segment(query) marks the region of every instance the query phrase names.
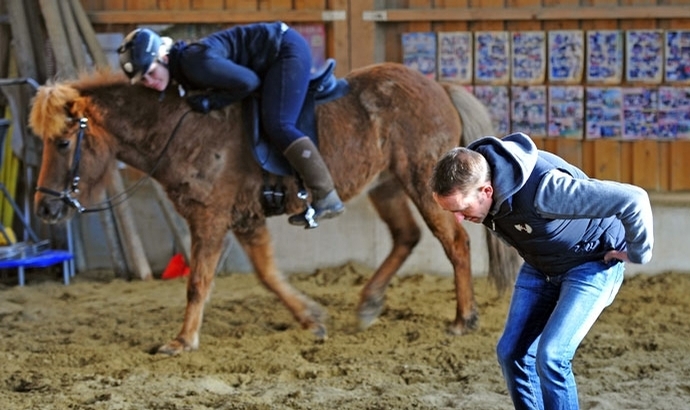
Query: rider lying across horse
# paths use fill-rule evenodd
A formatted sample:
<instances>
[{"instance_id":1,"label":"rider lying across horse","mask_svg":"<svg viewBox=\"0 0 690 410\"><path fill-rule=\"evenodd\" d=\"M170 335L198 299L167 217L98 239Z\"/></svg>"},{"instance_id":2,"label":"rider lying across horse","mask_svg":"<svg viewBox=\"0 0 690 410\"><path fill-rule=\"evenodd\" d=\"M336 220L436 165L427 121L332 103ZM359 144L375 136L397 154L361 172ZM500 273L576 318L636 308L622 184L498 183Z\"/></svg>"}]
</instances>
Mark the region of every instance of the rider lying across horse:
<instances>
[{"instance_id":1,"label":"rider lying across horse","mask_svg":"<svg viewBox=\"0 0 690 410\"><path fill-rule=\"evenodd\" d=\"M280 21L237 26L214 33L194 43L178 41L173 44L169 38L163 38L149 29L137 29L128 34L118 50L121 67L131 81L162 92L169 87L178 86L182 98L189 91L203 90L207 93L185 97L193 110L204 113L238 102L256 91L261 93L262 124L272 143L277 146L302 179L312 194L313 220L332 218L344 212L344 206L335 188L331 175L317 148L310 138L297 128L296 123L307 93L312 58L310 49L305 39L297 32ZM290 224L308 227L308 210L289 218Z\"/></svg>"}]
</instances>

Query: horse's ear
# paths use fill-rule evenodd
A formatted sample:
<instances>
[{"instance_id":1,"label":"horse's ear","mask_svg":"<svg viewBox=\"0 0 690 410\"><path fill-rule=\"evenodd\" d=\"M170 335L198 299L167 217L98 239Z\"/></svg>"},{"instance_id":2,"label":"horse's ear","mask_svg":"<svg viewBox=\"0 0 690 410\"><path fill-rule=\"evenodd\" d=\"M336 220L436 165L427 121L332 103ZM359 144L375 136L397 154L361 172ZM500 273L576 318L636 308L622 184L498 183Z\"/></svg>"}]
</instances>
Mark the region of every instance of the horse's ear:
<instances>
[{"instance_id":1,"label":"horse's ear","mask_svg":"<svg viewBox=\"0 0 690 410\"><path fill-rule=\"evenodd\" d=\"M81 96L69 102L65 105L65 108L68 113L68 117L77 118L88 117L87 112L89 109L88 98Z\"/></svg>"}]
</instances>

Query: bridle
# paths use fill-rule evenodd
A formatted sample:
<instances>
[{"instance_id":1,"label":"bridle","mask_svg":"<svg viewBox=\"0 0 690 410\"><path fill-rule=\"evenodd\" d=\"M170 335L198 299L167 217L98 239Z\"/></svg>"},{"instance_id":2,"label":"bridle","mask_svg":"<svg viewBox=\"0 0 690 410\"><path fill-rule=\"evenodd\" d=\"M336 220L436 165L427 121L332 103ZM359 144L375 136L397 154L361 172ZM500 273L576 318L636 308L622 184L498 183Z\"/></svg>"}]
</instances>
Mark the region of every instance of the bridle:
<instances>
[{"instance_id":1,"label":"bridle","mask_svg":"<svg viewBox=\"0 0 690 410\"><path fill-rule=\"evenodd\" d=\"M74 209L79 213L87 213L104 211L111 209L129 199L133 194L145 181L149 179L159 166L163 157L174 137L177 133L183 120L192 110L190 109L181 116L152 168L147 173L146 178L141 178L135 184L124 191L115 195L111 198L90 208L83 207L76 197L80 191L78 185L80 181L79 168L81 158L82 144L88 121L86 117L79 118L79 125L72 163L68 172L67 185L62 191L57 191L47 187L39 186L35 187L37 191L57 198L70 207ZM113 204L113 199L119 199L117 202Z\"/></svg>"}]
</instances>

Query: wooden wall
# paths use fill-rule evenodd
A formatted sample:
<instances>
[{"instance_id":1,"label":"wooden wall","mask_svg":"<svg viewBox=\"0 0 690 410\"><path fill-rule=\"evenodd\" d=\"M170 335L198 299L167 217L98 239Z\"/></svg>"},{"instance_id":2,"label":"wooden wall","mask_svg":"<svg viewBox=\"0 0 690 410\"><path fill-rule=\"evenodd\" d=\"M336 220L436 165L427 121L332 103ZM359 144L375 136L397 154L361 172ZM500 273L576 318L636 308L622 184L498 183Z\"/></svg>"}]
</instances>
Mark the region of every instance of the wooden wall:
<instances>
[{"instance_id":1,"label":"wooden wall","mask_svg":"<svg viewBox=\"0 0 690 410\"><path fill-rule=\"evenodd\" d=\"M338 76L355 68L381 61L402 61L401 33L418 31L537 30L576 29L586 30L597 29L690 28L690 0L80 0L97 31L127 31L138 24L211 24L230 25L255 21L283 20L289 23L310 22L326 22L328 38L328 55L338 61ZM665 192L690 190L690 141L666 141L648 140L636 141L602 140L586 141L550 138L536 140L540 147L555 153L581 167L592 177L633 183L651 191Z\"/></svg>"}]
</instances>

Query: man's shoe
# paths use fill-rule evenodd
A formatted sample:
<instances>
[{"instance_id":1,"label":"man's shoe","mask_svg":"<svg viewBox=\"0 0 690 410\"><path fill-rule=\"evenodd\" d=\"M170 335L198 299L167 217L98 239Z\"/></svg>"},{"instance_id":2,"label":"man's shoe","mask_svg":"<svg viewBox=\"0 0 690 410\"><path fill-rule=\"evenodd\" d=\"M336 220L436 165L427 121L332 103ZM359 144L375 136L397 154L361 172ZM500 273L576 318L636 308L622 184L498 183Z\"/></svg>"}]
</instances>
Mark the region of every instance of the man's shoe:
<instances>
[{"instance_id":1,"label":"man's shoe","mask_svg":"<svg viewBox=\"0 0 690 410\"><path fill-rule=\"evenodd\" d=\"M337 194L336 190L332 190L322 199L314 201L311 207L301 213L290 216L288 220L290 224L298 226L303 226L308 229L317 227L319 225L316 222L322 219L328 219L336 217L343 213L345 209L344 205Z\"/></svg>"}]
</instances>

